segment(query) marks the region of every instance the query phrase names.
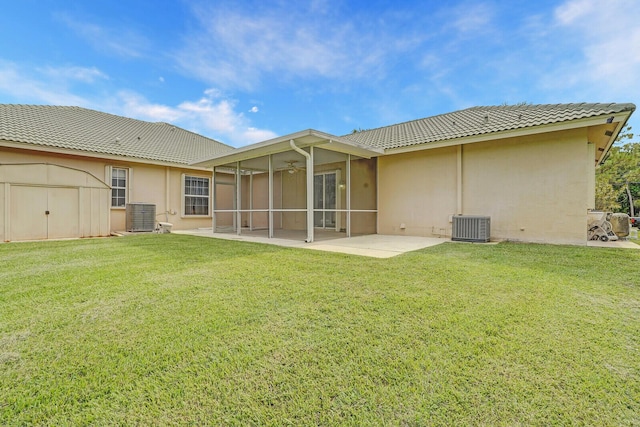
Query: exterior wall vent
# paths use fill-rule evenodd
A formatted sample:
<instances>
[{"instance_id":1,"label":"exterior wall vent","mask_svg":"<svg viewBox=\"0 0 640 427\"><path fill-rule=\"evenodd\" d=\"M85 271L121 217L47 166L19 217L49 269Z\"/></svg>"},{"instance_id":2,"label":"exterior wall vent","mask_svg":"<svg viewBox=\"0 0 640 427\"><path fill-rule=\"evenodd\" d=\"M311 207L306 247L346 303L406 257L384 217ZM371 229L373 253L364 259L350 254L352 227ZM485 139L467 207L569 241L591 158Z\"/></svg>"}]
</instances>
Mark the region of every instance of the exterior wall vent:
<instances>
[{"instance_id":1,"label":"exterior wall vent","mask_svg":"<svg viewBox=\"0 0 640 427\"><path fill-rule=\"evenodd\" d=\"M452 216L452 240L455 241L480 242L489 242L490 238L490 217L486 216L474 216L467 215L463 216Z\"/></svg>"},{"instance_id":2,"label":"exterior wall vent","mask_svg":"<svg viewBox=\"0 0 640 427\"><path fill-rule=\"evenodd\" d=\"M132 232L149 231L154 231L155 229L156 206L154 204L138 203L130 203L126 205L126 231Z\"/></svg>"}]
</instances>

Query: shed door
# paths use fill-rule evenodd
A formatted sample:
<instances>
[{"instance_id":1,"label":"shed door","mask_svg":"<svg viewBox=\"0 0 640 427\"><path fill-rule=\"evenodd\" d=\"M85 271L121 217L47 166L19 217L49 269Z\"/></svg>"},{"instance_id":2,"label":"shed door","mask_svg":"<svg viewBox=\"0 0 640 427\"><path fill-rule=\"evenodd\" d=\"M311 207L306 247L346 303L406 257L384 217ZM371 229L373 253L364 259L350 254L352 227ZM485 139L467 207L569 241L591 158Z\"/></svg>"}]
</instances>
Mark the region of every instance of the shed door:
<instances>
[{"instance_id":1,"label":"shed door","mask_svg":"<svg viewBox=\"0 0 640 427\"><path fill-rule=\"evenodd\" d=\"M41 187L12 185L10 201L11 205L10 212L10 239L15 241L20 240L36 240L52 238L80 237L79 214L79 189L73 188Z\"/></svg>"},{"instance_id":2,"label":"shed door","mask_svg":"<svg viewBox=\"0 0 640 427\"><path fill-rule=\"evenodd\" d=\"M19 186L11 185L10 212L10 240L24 240L47 239L47 223L45 213L47 209L47 195L48 189L44 187L37 187Z\"/></svg>"},{"instance_id":3,"label":"shed door","mask_svg":"<svg viewBox=\"0 0 640 427\"><path fill-rule=\"evenodd\" d=\"M79 189L75 188L48 188L48 207L49 215L46 215L48 226L48 233L47 238L51 239L58 238L80 237L79 214Z\"/></svg>"}]
</instances>

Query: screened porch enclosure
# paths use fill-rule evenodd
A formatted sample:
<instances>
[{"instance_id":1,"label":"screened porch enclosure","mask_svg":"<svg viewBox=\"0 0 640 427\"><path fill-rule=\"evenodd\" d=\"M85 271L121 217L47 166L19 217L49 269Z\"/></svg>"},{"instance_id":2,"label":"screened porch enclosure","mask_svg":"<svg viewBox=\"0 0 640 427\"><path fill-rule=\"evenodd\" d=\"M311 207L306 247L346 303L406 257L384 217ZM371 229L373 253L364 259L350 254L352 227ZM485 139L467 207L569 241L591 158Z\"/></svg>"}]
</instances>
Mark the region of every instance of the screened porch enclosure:
<instances>
[{"instance_id":1,"label":"screened porch enclosure","mask_svg":"<svg viewBox=\"0 0 640 427\"><path fill-rule=\"evenodd\" d=\"M310 241L377 233L377 167L376 158L367 158L348 153L334 151L313 146L308 146L297 150L304 151L305 155L293 149L229 163L214 167L213 210L213 226L216 233L248 234L267 237Z\"/></svg>"}]
</instances>

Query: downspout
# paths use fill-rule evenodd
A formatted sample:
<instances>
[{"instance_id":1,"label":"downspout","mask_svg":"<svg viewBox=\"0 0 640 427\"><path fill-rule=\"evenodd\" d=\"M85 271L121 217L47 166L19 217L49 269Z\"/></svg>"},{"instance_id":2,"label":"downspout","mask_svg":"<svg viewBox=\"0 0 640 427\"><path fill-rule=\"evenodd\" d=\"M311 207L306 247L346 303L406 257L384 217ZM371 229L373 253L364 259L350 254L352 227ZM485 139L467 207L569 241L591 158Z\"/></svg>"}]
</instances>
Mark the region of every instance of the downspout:
<instances>
[{"instance_id":1,"label":"downspout","mask_svg":"<svg viewBox=\"0 0 640 427\"><path fill-rule=\"evenodd\" d=\"M311 155L295 145L294 140L291 138L290 143L291 148L298 153L304 156L306 160L306 186L307 204L306 202L307 210L307 237L306 242L311 244L314 240L313 218L313 165Z\"/></svg>"},{"instance_id":2,"label":"downspout","mask_svg":"<svg viewBox=\"0 0 640 427\"><path fill-rule=\"evenodd\" d=\"M241 214L242 204L241 199L242 195L242 191L241 187L242 183L242 178L239 160L236 164L236 196L235 194L236 200L236 210L235 214L236 218L236 234L241 236L242 220L242 212Z\"/></svg>"},{"instance_id":3,"label":"downspout","mask_svg":"<svg viewBox=\"0 0 640 427\"><path fill-rule=\"evenodd\" d=\"M351 154L347 154L347 158L345 167L346 173L346 196L345 194L346 202L346 208L347 212L346 219L346 236L351 238Z\"/></svg>"}]
</instances>

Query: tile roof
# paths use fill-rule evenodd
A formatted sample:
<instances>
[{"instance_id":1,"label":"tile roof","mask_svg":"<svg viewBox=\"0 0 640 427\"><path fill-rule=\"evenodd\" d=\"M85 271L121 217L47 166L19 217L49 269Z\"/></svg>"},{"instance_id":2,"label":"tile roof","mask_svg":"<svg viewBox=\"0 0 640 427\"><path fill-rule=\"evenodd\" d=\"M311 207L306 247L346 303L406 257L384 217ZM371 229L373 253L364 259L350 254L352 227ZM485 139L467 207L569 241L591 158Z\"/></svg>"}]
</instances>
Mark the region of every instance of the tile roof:
<instances>
[{"instance_id":1,"label":"tile roof","mask_svg":"<svg viewBox=\"0 0 640 427\"><path fill-rule=\"evenodd\" d=\"M470 108L454 112L384 127L345 135L343 139L377 148L390 149L459 138L525 128L574 120L635 110L635 105L630 103L575 103L567 104L484 106Z\"/></svg>"},{"instance_id":2,"label":"tile roof","mask_svg":"<svg viewBox=\"0 0 640 427\"><path fill-rule=\"evenodd\" d=\"M0 104L0 140L12 141L48 147L76 150L84 152L128 157L154 161L183 164L187 165L196 159L217 155L233 150L233 148L217 141L166 123L151 123L74 106L19 105Z\"/></svg>"}]
</instances>

